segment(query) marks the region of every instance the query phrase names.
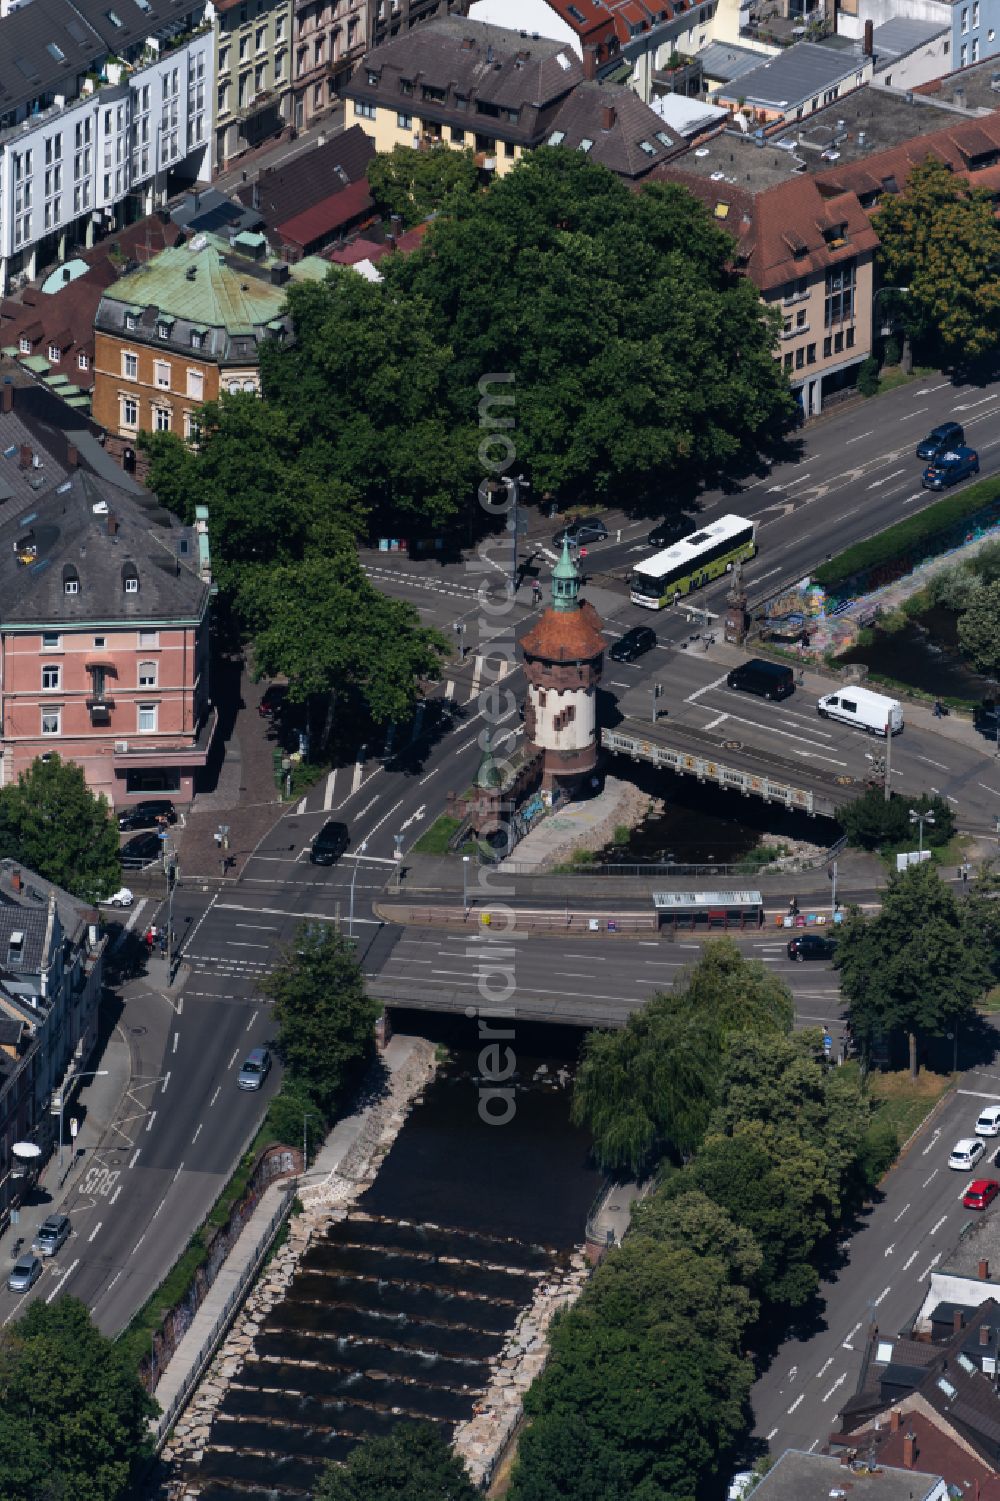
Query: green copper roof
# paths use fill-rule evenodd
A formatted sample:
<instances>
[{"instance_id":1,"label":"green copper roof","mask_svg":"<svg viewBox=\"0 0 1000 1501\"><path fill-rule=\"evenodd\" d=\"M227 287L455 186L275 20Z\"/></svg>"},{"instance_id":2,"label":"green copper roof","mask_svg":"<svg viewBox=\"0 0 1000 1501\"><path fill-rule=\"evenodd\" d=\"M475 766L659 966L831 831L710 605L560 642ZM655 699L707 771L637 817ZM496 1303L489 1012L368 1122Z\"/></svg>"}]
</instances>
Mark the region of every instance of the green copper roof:
<instances>
[{"instance_id":1,"label":"green copper roof","mask_svg":"<svg viewBox=\"0 0 1000 1501\"><path fill-rule=\"evenodd\" d=\"M580 580L578 568L571 556L568 542L564 539L561 557L554 568L552 576L552 593L553 609L566 612L577 608Z\"/></svg>"},{"instance_id":2,"label":"green copper roof","mask_svg":"<svg viewBox=\"0 0 1000 1501\"><path fill-rule=\"evenodd\" d=\"M199 235L186 244L165 249L147 264L122 277L104 292L105 299L122 303L134 312L137 308L156 307L161 321L174 316L208 328L223 328L231 334L249 333L281 315L288 288L271 283L269 275L272 259L250 260L233 253L227 240L211 235ZM194 268L195 276L189 279L187 273Z\"/></svg>"}]
</instances>

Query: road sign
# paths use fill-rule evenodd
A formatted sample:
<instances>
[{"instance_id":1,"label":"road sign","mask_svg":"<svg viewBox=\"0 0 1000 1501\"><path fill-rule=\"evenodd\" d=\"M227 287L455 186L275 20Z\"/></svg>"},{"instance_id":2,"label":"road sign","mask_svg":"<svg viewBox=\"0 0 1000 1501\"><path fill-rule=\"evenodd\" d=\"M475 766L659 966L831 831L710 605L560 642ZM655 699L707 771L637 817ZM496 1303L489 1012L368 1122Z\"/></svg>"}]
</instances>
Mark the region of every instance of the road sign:
<instances>
[{"instance_id":1,"label":"road sign","mask_svg":"<svg viewBox=\"0 0 1000 1501\"><path fill-rule=\"evenodd\" d=\"M832 1048L833 1040L829 1034L825 1034L823 1038L823 1047L828 1050Z\"/></svg>"},{"instance_id":2,"label":"road sign","mask_svg":"<svg viewBox=\"0 0 1000 1501\"><path fill-rule=\"evenodd\" d=\"M70 1119L70 1130L71 1138L75 1139L79 1130L79 1123L78 1118L74 1117Z\"/></svg>"}]
</instances>

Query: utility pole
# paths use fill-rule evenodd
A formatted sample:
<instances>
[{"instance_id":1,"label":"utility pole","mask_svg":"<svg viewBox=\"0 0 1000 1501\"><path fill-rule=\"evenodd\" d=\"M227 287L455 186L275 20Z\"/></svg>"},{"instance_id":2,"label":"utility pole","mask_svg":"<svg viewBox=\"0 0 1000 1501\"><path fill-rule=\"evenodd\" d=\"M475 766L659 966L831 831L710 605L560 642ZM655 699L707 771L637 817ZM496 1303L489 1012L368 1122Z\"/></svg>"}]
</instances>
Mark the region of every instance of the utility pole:
<instances>
[{"instance_id":1,"label":"utility pole","mask_svg":"<svg viewBox=\"0 0 1000 1501\"><path fill-rule=\"evenodd\" d=\"M658 721L659 711L657 705L658 699L663 695L663 685L659 682L652 685L651 689L652 697L652 703L651 722L655 725Z\"/></svg>"},{"instance_id":2,"label":"utility pole","mask_svg":"<svg viewBox=\"0 0 1000 1501\"><path fill-rule=\"evenodd\" d=\"M531 486L522 473L512 479L505 476L505 483L512 488L512 505L508 523L512 533L512 553L510 586L512 593L516 593L518 586L518 512L521 488L530 490Z\"/></svg>"},{"instance_id":3,"label":"utility pole","mask_svg":"<svg viewBox=\"0 0 1000 1501\"><path fill-rule=\"evenodd\" d=\"M886 730L885 776L884 791L884 800L887 804L891 799L891 756L892 734L891 723Z\"/></svg>"},{"instance_id":4,"label":"utility pole","mask_svg":"<svg viewBox=\"0 0 1000 1501\"><path fill-rule=\"evenodd\" d=\"M833 860L829 873L832 885L831 896L831 917L835 918L838 906L837 897L837 883L838 871L837 862Z\"/></svg>"},{"instance_id":5,"label":"utility pole","mask_svg":"<svg viewBox=\"0 0 1000 1501\"><path fill-rule=\"evenodd\" d=\"M180 874L176 854L170 858L167 868L168 888L167 942L167 980L168 986L172 978L175 958L174 949L173 905L176 884Z\"/></svg>"}]
</instances>

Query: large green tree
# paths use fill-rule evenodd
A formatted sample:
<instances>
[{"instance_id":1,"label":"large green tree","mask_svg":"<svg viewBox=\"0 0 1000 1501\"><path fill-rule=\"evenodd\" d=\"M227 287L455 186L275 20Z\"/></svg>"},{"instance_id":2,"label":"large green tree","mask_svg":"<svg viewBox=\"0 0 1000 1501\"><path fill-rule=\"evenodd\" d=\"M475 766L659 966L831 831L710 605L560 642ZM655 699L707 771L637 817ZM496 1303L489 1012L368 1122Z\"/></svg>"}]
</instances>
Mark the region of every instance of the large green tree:
<instances>
[{"instance_id":1,"label":"large green tree","mask_svg":"<svg viewBox=\"0 0 1000 1501\"><path fill-rule=\"evenodd\" d=\"M914 840L916 829L909 816L910 811L933 814L934 822L924 824L923 839L924 847L938 847L946 844L954 832L955 818L950 804L940 796L923 794L915 799L895 794L886 802L882 788L872 787L841 810L840 821L851 845L872 850L884 845L895 846Z\"/></svg>"},{"instance_id":2,"label":"large green tree","mask_svg":"<svg viewBox=\"0 0 1000 1501\"><path fill-rule=\"evenodd\" d=\"M302 561L244 568L234 601L252 636L257 670L267 676L287 675L293 699L317 698L327 705L329 725L337 694L352 689L377 724L406 719L419 695L419 679L436 676L445 644L436 632L422 627L413 605L383 596L368 581L353 552L342 551L330 556L312 556Z\"/></svg>"},{"instance_id":3,"label":"large green tree","mask_svg":"<svg viewBox=\"0 0 1000 1501\"><path fill-rule=\"evenodd\" d=\"M36 759L13 783L0 790L0 854L15 860L77 896L92 902L111 895L122 883L118 828L106 799L89 791L82 767L53 753L46 760Z\"/></svg>"},{"instance_id":4,"label":"large green tree","mask_svg":"<svg viewBox=\"0 0 1000 1501\"><path fill-rule=\"evenodd\" d=\"M985 584L970 595L967 605L958 622L958 635L962 647L980 671L994 676L1000 673L1000 580Z\"/></svg>"},{"instance_id":5,"label":"large green tree","mask_svg":"<svg viewBox=\"0 0 1000 1501\"><path fill-rule=\"evenodd\" d=\"M635 194L610 172L575 151L549 147L535 152L482 195L460 197L435 221L419 253L381 262L389 294L416 297L429 311L439 342L452 350L446 377L452 410L461 421L475 419L485 383L513 378L503 390L516 399L513 408L486 407L486 420L514 418L509 450L532 474L536 498L662 501L676 485L751 459L787 425L793 412L786 379L773 356L777 324L762 308L756 287L732 270L733 242L692 195L677 186L654 184ZM504 459L498 429L495 457Z\"/></svg>"},{"instance_id":6,"label":"large green tree","mask_svg":"<svg viewBox=\"0 0 1000 1501\"><path fill-rule=\"evenodd\" d=\"M975 932L967 922L961 904L928 862L891 875L879 912L871 918L854 909L840 931L834 963L840 972L842 990L850 1004L850 1016L855 1035L868 1050L875 1036L898 1028L908 1034L911 1074L916 1077L918 1069L917 1042L921 1034L941 1034L967 1014L990 981L991 951L987 934Z\"/></svg>"},{"instance_id":7,"label":"large green tree","mask_svg":"<svg viewBox=\"0 0 1000 1501\"><path fill-rule=\"evenodd\" d=\"M1000 328L1000 230L996 224L992 194L958 177L939 159L930 157L912 169L902 194L884 194L874 221L880 240L879 260L884 282L909 289L895 300L906 331L929 351L961 365L994 351Z\"/></svg>"},{"instance_id":8,"label":"large green tree","mask_svg":"<svg viewBox=\"0 0 1000 1501\"><path fill-rule=\"evenodd\" d=\"M472 1484L461 1462L435 1428L429 1424L403 1425L387 1437L373 1436L353 1451L344 1465L328 1465L315 1492L314 1501L405 1501L476 1501L480 1494Z\"/></svg>"},{"instance_id":9,"label":"large green tree","mask_svg":"<svg viewBox=\"0 0 1000 1501\"><path fill-rule=\"evenodd\" d=\"M360 969L347 942L327 923L302 923L292 946L276 970L266 977L263 988L274 1005L274 1018L278 1028L276 1052L289 1071L292 1084L301 1086L328 1119L334 1114L344 1087L373 1048L375 1023L381 1007L367 995Z\"/></svg>"},{"instance_id":10,"label":"large green tree","mask_svg":"<svg viewBox=\"0 0 1000 1501\"><path fill-rule=\"evenodd\" d=\"M442 145L431 150L398 146L388 153L377 153L368 165L368 181L376 206L385 219L398 214L406 227L414 226L436 211L449 211L456 195L475 193L478 187L479 177L472 149L458 150Z\"/></svg>"},{"instance_id":11,"label":"large green tree","mask_svg":"<svg viewBox=\"0 0 1000 1501\"><path fill-rule=\"evenodd\" d=\"M700 960L670 993L656 995L618 1031L588 1033L574 1087L573 1117L591 1130L596 1157L605 1168L640 1173L664 1153L678 1160L693 1151L702 1137L716 1099L723 1050L730 1035L743 1032L778 1037L791 1030L794 1013L790 992L781 980L758 961L745 959L731 939L720 939L707 944Z\"/></svg>"},{"instance_id":12,"label":"large green tree","mask_svg":"<svg viewBox=\"0 0 1000 1501\"><path fill-rule=\"evenodd\" d=\"M712 1492L745 1425L753 1366L740 1352L743 1336L758 1311L745 1286L761 1262L752 1240L701 1194L689 1193L676 1198L673 1214L648 1209L621 1246L601 1264L576 1306L554 1325L549 1363L525 1401L531 1424L522 1438L511 1491L512 1501L555 1501L583 1496L601 1501L693 1501Z\"/></svg>"},{"instance_id":13,"label":"large green tree","mask_svg":"<svg viewBox=\"0 0 1000 1501\"><path fill-rule=\"evenodd\" d=\"M83 1302L64 1296L51 1305L41 1300L31 1303L25 1316L0 1333L0 1493L6 1501L122 1501L140 1464L151 1452L148 1421L157 1410L119 1348L96 1329Z\"/></svg>"}]
</instances>

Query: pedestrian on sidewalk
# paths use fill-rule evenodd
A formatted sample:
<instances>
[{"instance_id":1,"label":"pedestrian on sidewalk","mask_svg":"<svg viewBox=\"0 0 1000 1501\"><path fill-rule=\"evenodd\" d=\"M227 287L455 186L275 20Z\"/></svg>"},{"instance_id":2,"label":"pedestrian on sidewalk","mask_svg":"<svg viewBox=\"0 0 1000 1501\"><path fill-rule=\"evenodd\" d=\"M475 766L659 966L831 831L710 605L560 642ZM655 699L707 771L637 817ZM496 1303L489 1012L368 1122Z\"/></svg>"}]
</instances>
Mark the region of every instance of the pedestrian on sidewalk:
<instances>
[{"instance_id":1,"label":"pedestrian on sidewalk","mask_svg":"<svg viewBox=\"0 0 1000 1501\"><path fill-rule=\"evenodd\" d=\"M151 924L147 929L144 935L144 940L146 947L148 956L152 955L155 936Z\"/></svg>"},{"instance_id":2,"label":"pedestrian on sidewalk","mask_svg":"<svg viewBox=\"0 0 1000 1501\"><path fill-rule=\"evenodd\" d=\"M967 887L970 873L970 867L968 861L964 861L960 869L960 872L963 884L963 887Z\"/></svg>"},{"instance_id":3,"label":"pedestrian on sidewalk","mask_svg":"<svg viewBox=\"0 0 1000 1501\"><path fill-rule=\"evenodd\" d=\"M161 957L165 958L167 951L167 933L165 928L159 930L158 939L159 949Z\"/></svg>"}]
</instances>

